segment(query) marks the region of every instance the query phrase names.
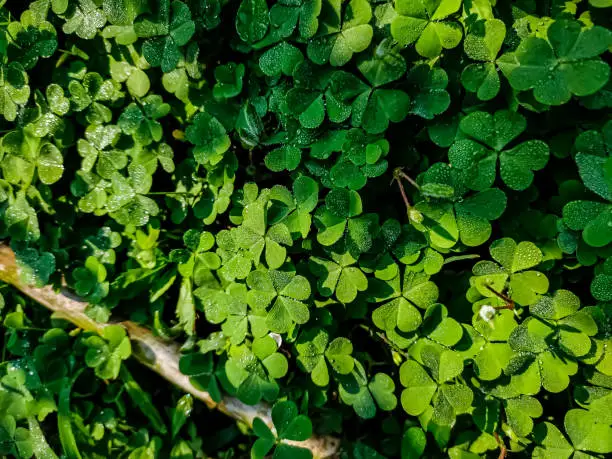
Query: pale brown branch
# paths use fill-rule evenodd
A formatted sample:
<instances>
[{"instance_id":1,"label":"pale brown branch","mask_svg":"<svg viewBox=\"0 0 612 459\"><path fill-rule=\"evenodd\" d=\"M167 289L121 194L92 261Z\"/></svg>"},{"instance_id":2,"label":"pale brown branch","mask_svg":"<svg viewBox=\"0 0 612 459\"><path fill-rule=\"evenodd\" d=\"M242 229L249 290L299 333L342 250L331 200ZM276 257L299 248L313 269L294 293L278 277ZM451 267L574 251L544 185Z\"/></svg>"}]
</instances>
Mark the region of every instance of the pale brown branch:
<instances>
[{"instance_id":1,"label":"pale brown branch","mask_svg":"<svg viewBox=\"0 0 612 459\"><path fill-rule=\"evenodd\" d=\"M190 382L188 377L180 372L178 365L180 354L178 344L157 337L148 329L130 321L117 322L125 328L130 338L133 351L132 356L138 361L155 372L174 385L205 403L211 409L216 409L235 419L252 426L254 419L259 417L272 429L271 407L264 403L250 406L233 397L226 396L218 403L213 400L209 393L195 388ZM6 245L0 244L0 280L13 286L32 299L52 311L54 317L69 321L79 328L99 333L107 324L98 323L84 313L87 304L65 289L58 293L50 286L39 288L24 284L20 278L14 254ZM329 458L338 456L340 443L337 438L326 436L314 436L304 442L290 441L284 442L311 450L315 458Z\"/></svg>"}]
</instances>

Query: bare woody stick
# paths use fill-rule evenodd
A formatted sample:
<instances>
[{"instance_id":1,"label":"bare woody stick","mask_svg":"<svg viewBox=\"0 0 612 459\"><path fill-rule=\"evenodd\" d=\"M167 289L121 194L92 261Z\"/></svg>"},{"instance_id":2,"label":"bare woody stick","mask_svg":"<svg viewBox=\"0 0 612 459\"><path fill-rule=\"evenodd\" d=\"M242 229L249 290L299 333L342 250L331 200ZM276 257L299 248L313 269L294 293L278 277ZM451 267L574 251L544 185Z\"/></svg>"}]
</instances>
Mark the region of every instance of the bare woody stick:
<instances>
[{"instance_id":1,"label":"bare woody stick","mask_svg":"<svg viewBox=\"0 0 612 459\"><path fill-rule=\"evenodd\" d=\"M133 351L132 356L142 364L155 372L174 385L205 403L211 409L216 409L235 419L252 426L254 419L259 417L274 431L271 415L271 407L263 403L252 406L243 403L236 398L225 396L219 404L213 400L208 392L199 390L190 384L189 378L180 372L178 365L180 354L177 344L154 336L151 331L130 321L117 322L125 328L131 341ZM79 328L99 333L107 324L97 323L84 313L86 303L67 291L56 292L49 286L41 288L25 285L20 278L14 254L6 245L0 244L0 280L13 286L35 301L52 311L55 317L69 321ZM311 450L315 458L329 458L338 456L340 443L337 438L326 436L314 436L304 442L284 441L290 444Z\"/></svg>"}]
</instances>

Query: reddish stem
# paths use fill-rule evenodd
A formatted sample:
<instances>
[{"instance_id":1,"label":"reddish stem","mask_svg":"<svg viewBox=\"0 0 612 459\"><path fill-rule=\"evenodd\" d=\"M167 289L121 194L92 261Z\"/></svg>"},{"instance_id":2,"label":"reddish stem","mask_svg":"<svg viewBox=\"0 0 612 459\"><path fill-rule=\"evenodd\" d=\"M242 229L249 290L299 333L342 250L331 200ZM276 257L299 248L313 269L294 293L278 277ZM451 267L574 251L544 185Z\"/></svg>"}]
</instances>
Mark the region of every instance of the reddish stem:
<instances>
[{"instance_id":1,"label":"reddish stem","mask_svg":"<svg viewBox=\"0 0 612 459\"><path fill-rule=\"evenodd\" d=\"M515 306L515 305L514 301L504 294L497 291L488 285L486 285L486 288L498 297L506 302L505 306L494 307L496 308L494 309L501 310L505 309L514 310Z\"/></svg>"}]
</instances>

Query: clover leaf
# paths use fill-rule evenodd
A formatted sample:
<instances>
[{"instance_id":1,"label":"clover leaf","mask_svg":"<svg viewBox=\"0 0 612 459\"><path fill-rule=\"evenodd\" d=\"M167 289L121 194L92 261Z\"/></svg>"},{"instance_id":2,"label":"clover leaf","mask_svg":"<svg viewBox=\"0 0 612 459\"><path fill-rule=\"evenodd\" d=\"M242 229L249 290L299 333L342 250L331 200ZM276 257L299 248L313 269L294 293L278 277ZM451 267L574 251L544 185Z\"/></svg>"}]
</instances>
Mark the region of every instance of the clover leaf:
<instances>
[{"instance_id":1,"label":"clover leaf","mask_svg":"<svg viewBox=\"0 0 612 459\"><path fill-rule=\"evenodd\" d=\"M592 453L608 453L612 448L611 436L612 428L608 425L600 422L589 411L578 409L572 409L565 414L564 427L572 443L570 443L560 430L553 424L546 422L537 425L534 431L534 436L537 446L533 452L541 457L549 458L556 457L579 457L588 456Z\"/></svg>"},{"instance_id":2,"label":"clover leaf","mask_svg":"<svg viewBox=\"0 0 612 459\"><path fill-rule=\"evenodd\" d=\"M268 29L269 23L269 11L265 0L242 0L236 16L236 30L241 40L246 42L253 43L262 39Z\"/></svg>"},{"instance_id":3,"label":"clover leaf","mask_svg":"<svg viewBox=\"0 0 612 459\"><path fill-rule=\"evenodd\" d=\"M215 368L212 353L201 354L203 353L192 353L181 356L179 363L179 368L180 372L189 377L189 382L195 387L201 390L205 390L210 394L212 399L217 402L221 402L222 396L221 391L219 386L218 377L219 370Z\"/></svg>"},{"instance_id":4,"label":"clover leaf","mask_svg":"<svg viewBox=\"0 0 612 459\"><path fill-rule=\"evenodd\" d=\"M331 252L331 260L315 257L311 257L309 263L310 270L319 279L317 283L318 292L325 297L331 297L334 293L338 301L346 304L354 301L357 296L358 292L367 290L368 284L368 280L364 273L355 265L357 260L348 253L342 254Z\"/></svg>"},{"instance_id":5,"label":"clover leaf","mask_svg":"<svg viewBox=\"0 0 612 459\"><path fill-rule=\"evenodd\" d=\"M400 79L406 71L406 64L405 60L390 40L386 39L381 41L376 47L372 49L371 55L365 53L361 54L357 64L358 69L365 77L373 87L379 87Z\"/></svg>"},{"instance_id":6,"label":"clover leaf","mask_svg":"<svg viewBox=\"0 0 612 459\"><path fill-rule=\"evenodd\" d=\"M456 169L444 163L436 163L421 176L421 194L429 193L434 190L434 199L419 202L413 207L422 217L421 221L413 222L414 226L421 231L426 232L434 247L447 248L453 247L459 240L467 246L477 246L485 242L490 236L492 232L490 221L495 220L501 216L505 209L507 200L505 194L497 188L486 189L478 193L466 196L467 191Z\"/></svg>"},{"instance_id":7,"label":"clover leaf","mask_svg":"<svg viewBox=\"0 0 612 459\"><path fill-rule=\"evenodd\" d=\"M31 247L25 247L21 243L13 245L17 264L20 270L20 276L27 285L42 286L48 283L49 279L56 269L56 260L54 255L49 252L40 251Z\"/></svg>"},{"instance_id":8,"label":"clover leaf","mask_svg":"<svg viewBox=\"0 0 612 459\"><path fill-rule=\"evenodd\" d=\"M105 79L99 74L95 72L87 72L80 81L75 79L70 81L68 85L72 109L78 112L83 112L87 122L91 124L101 124L110 122L112 118L112 112L105 103L114 102L123 94L120 91L120 84L116 81L112 79Z\"/></svg>"},{"instance_id":9,"label":"clover leaf","mask_svg":"<svg viewBox=\"0 0 612 459\"><path fill-rule=\"evenodd\" d=\"M7 121L14 121L17 115L18 108L26 104L30 95L30 88L28 84L28 76L22 65L16 62L0 65L0 110Z\"/></svg>"},{"instance_id":10,"label":"clover leaf","mask_svg":"<svg viewBox=\"0 0 612 459\"><path fill-rule=\"evenodd\" d=\"M131 135L140 144L144 146L148 145L154 141L158 142L162 139L163 131L161 124L157 120L167 115L170 110L170 106L162 101L162 97L155 95L150 95L143 99L140 105L133 103L128 105L117 121L118 125L124 133Z\"/></svg>"},{"instance_id":11,"label":"clover leaf","mask_svg":"<svg viewBox=\"0 0 612 459\"><path fill-rule=\"evenodd\" d=\"M85 242L87 253L99 260L101 263L114 265L116 260L116 253L114 249L118 248L122 241L121 235L107 226L100 227L96 234L86 237Z\"/></svg>"},{"instance_id":12,"label":"clover leaf","mask_svg":"<svg viewBox=\"0 0 612 459\"><path fill-rule=\"evenodd\" d=\"M422 64L413 67L408 74L408 79L411 89L409 93L411 97L410 113L414 114L426 119L430 120L447 110L450 104L450 96L446 89L448 85L448 77L445 71L440 68L431 68L427 65Z\"/></svg>"},{"instance_id":13,"label":"clover leaf","mask_svg":"<svg viewBox=\"0 0 612 459\"><path fill-rule=\"evenodd\" d=\"M376 373L372 378L368 378L366 373L361 363L356 361L353 371L349 374L341 378L341 383L339 387L339 392L342 399L347 404L352 406L358 416L364 419L371 419L376 415L377 407L384 411L391 411L397 406L397 399L394 393L395 388L395 384L391 378L386 373Z\"/></svg>"},{"instance_id":14,"label":"clover leaf","mask_svg":"<svg viewBox=\"0 0 612 459\"><path fill-rule=\"evenodd\" d=\"M267 154L264 160L266 167L272 171L276 172L280 172L284 170L293 171L299 166L301 158L301 150L295 146L287 145L273 150Z\"/></svg>"},{"instance_id":15,"label":"clover leaf","mask_svg":"<svg viewBox=\"0 0 612 459\"><path fill-rule=\"evenodd\" d=\"M252 253L242 247L236 237L236 232L226 231L217 233L216 241L218 246L217 253L222 258L222 266L218 272L223 278L229 281L236 279L245 279L251 271L253 263L253 258Z\"/></svg>"},{"instance_id":16,"label":"clover leaf","mask_svg":"<svg viewBox=\"0 0 612 459\"><path fill-rule=\"evenodd\" d=\"M355 127L362 127L368 134L378 134L386 130L390 122L398 123L404 119L408 113L410 105L410 98L406 93L398 89L379 88L378 85L386 83L389 78L381 76L374 76L373 69L366 68L362 62L362 70L367 77L373 80L372 88L353 75L346 72L336 72L332 77L330 90L332 98L343 107L348 107L347 113L352 113L351 123ZM335 121L343 121L344 115Z\"/></svg>"},{"instance_id":17,"label":"clover leaf","mask_svg":"<svg viewBox=\"0 0 612 459\"><path fill-rule=\"evenodd\" d=\"M1 165L5 180L14 184L30 184L35 178L34 174L37 173L38 178L43 184L48 185L55 183L62 177L64 171L63 156L55 144L36 136L25 130L16 130L8 133L0 140L0 146L4 153Z\"/></svg>"},{"instance_id":18,"label":"clover leaf","mask_svg":"<svg viewBox=\"0 0 612 459\"><path fill-rule=\"evenodd\" d=\"M608 257L596 274L591 284L591 292L594 298L600 301L612 301L612 291L610 287L612 279L612 257Z\"/></svg>"},{"instance_id":19,"label":"clover leaf","mask_svg":"<svg viewBox=\"0 0 612 459\"><path fill-rule=\"evenodd\" d=\"M178 268L179 273L185 277L191 277L195 275L202 275L201 270L211 271L219 269L221 265L220 257L216 253L209 251L215 244L215 239L213 235L207 231L201 232L193 229L188 231L183 235L183 240L187 248L173 250L170 254L170 259L179 263Z\"/></svg>"},{"instance_id":20,"label":"clover leaf","mask_svg":"<svg viewBox=\"0 0 612 459\"><path fill-rule=\"evenodd\" d=\"M415 272L406 268L400 283L400 274L388 281L381 281L373 278L370 283L368 293L373 295L376 302L388 301L373 311L372 318L374 324L382 330L390 331L396 328L405 333L416 331L423 320L417 308L425 309L436 301L438 297L438 287L429 280L429 276L421 272Z\"/></svg>"},{"instance_id":21,"label":"clover leaf","mask_svg":"<svg viewBox=\"0 0 612 459\"><path fill-rule=\"evenodd\" d=\"M7 30L12 42L9 51L10 61L19 63L23 65L24 69L28 70L34 67L38 61L40 57L47 58L51 56L55 51L57 47L57 38L56 31L52 24L46 21L36 21L33 16L24 12L21 17L19 22L12 22L8 25Z\"/></svg>"},{"instance_id":22,"label":"clover leaf","mask_svg":"<svg viewBox=\"0 0 612 459\"><path fill-rule=\"evenodd\" d=\"M266 323L269 329L277 333L286 333L296 324L305 324L311 316L308 307L303 301L309 299L311 292L310 284L306 278L293 272L288 272L272 270L257 270L250 273L246 280L250 290L247 295L247 302L255 309L264 309L272 305L267 316Z\"/></svg>"},{"instance_id":23,"label":"clover leaf","mask_svg":"<svg viewBox=\"0 0 612 459\"><path fill-rule=\"evenodd\" d=\"M106 23L107 18L103 11L98 8L98 4L92 0L76 0L66 11L70 16L65 23L63 27L64 33L69 34L74 33L81 38L86 39L92 39L97 33Z\"/></svg>"},{"instance_id":24,"label":"clover leaf","mask_svg":"<svg viewBox=\"0 0 612 459\"><path fill-rule=\"evenodd\" d=\"M95 256L90 256L86 259L84 267L78 267L74 269L72 275L75 281L74 286L76 293L91 302L96 303L109 294L109 283L106 279L107 273L106 269L103 264L99 262Z\"/></svg>"},{"instance_id":25,"label":"clover leaf","mask_svg":"<svg viewBox=\"0 0 612 459\"><path fill-rule=\"evenodd\" d=\"M180 48L188 43L195 31L195 24L192 20L190 8L184 3L180 1L161 0L158 5L157 14L143 19L135 23L135 32L140 37L148 38L143 44L143 55L149 64L154 67L160 67L164 73L174 70L183 56Z\"/></svg>"},{"instance_id":26,"label":"clover leaf","mask_svg":"<svg viewBox=\"0 0 612 459\"><path fill-rule=\"evenodd\" d=\"M283 42L267 50L262 55L259 59L259 66L264 74L271 76L279 76L282 74L289 76L291 76L296 68L304 59L302 52L296 47L285 42Z\"/></svg>"},{"instance_id":27,"label":"clover leaf","mask_svg":"<svg viewBox=\"0 0 612 459\"><path fill-rule=\"evenodd\" d=\"M602 128L601 133L597 131L592 130L581 133L576 139L575 146L577 152L575 159L582 180L586 187L608 201L612 201L612 176L609 171L610 164L612 164L610 158L612 154L612 121L608 121Z\"/></svg>"},{"instance_id":28,"label":"clover leaf","mask_svg":"<svg viewBox=\"0 0 612 459\"><path fill-rule=\"evenodd\" d=\"M467 186L475 190L482 190L490 187L495 181L498 157L501 178L508 187L515 190L524 190L533 182L533 172L542 169L548 161L549 149L545 143L539 140L526 141L509 150L504 150L505 146L524 131L526 124L525 118L520 114L507 111L498 111L494 115L484 112L474 112L462 119L459 125L462 132L473 139L461 139L456 141L449 150L449 160L452 166L457 168L466 174L464 179Z\"/></svg>"},{"instance_id":29,"label":"clover leaf","mask_svg":"<svg viewBox=\"0 0 612 459\"><path fill-rule=\"evenodd\" d=\"M280 388L275 380L283 377L287 373L288 365L285 356L277 351L278 345L272 337L267 336L253 340L252 347L244 345L231 347L225 367L226 373L229 383L238 390L236 394L240 400L247 404L253 405L259 402L262 398L268 401L276 400Z\"/></svg>"},{"instance_id":30,"label":"clover leaf","mask_svg":"<svg viewBox=\"0 0 612 459\"><path fill-rule=\"evenodd\" d=\"M509 310L500 310L491 318L484 318L479 314L473 320L474 329L477 334L471 337L473 353L469 356L473 359L475 367L475 372L478 378L484 381L492 381L498 379L515 353L507 342L512 332L518 325L515 319L513 312ZM493 308L484 302L491 303L491 299L487 298L478 303L479 312L484 308Z\"/></svg>"},{"instance_id":31,"label":"clover leaf","mask_svg":"<svg viewBox=\"0 0 612 459\"><path fill-rule=\"evenodd\" d=\"M531 433L534 426L533 419L542 416L543 412L542 406L536 398L528 396L522 396L510 399L504 401L504 408L507 415L509 425L518 436L525 437Z\"/></svg>"},{"instance_id":32,"label":"clover leaf","mask_svg":"<svg viewBox=\"0 0 612 459\"><path fill-rule=\"evenodd\" d=\"M484 101L493 99L498 94L501 85L495 62L497 56L506 36L506 28L504 22L498 19L487 19L489 20L478 21L472 25L464 41L465 52L471 59L482 62L466 66L463 70L461 76L461 82L468 91L476 93L477 97Z\"/></svg>"},{"instance_id":33,"label":"clover leaf","mask_svg":"<svg viewBox=\"0 0 612 459\"><path fill-rule=\"evenodd\" d=\"M151 85L150 79L144 70L125 61L116 61L111 58L110 69L110 73L114 81L121 83L125 83L129 93L134 96L140 98L145 96L149 92Z\"/></svg>"},{"instance_id":34,"label":"clover leaf","mask_svg":"<svg viewBox=\"0 0 612 459\"><path fill-rule=\"evenodd\" d=\"M146 173L146 169L142 165L137 165L131 169L129 179L116 172L111 176L112 191L106 203L106 208L110 216L115 219L118 223L126 225L142 226L147 224L151 216L155 216L159 213L159 208L154 200L145 195L151 187L151 176Z\"/></svg>"},{"instance_id":35,"label":"clover leaf","mask_svg":"<svg viewBox=\"0 0 612 459\"><path fill-rule=\"evenodd\" d=\"M308 459L312 458L312 452L303 448L283 442L283 440L288 440L296 442L308 440L312 434L312 424L307 415L299 414L296 404L291 401L278 401L272 408L272 421L274 425L275 432L259 418L255 418L253 422L253 429L255 434L259 437L254 443L251 450L251 457L258 459L262 459L269 456L271 449L275 447L274 453L271 457L275 459L287 459L291 458L302 459Z\"/></svg>"},{"instance_id":36,"label":"clover leaf","mask_svg":"<svg viewBox=\"0 0 612 459\"><path fill-rule=\"evenodd\" d=\"M219 99L225 99L235 97L242 91L243 80L245 69L243 64L236 64L231 62L226 65L215 67L215 78L217 81L213 89L213 95Z\"/></svg>"},{"instance_id":37,"label":"clover leaf","mask_svg":"<svg viewBox=\"0 0 612 459\"><path fill-rule=\"evenodd\" d=\"M202 302L207 322L215 324L221 323L221 329L234 346L243 343L249 332L254 338L261 338L267 334L269 329L266 323L266 310L259 308L247 308L247 289L244 284L232 283L223 290L216 286L203 285L194 291L194 295Z\"/></svg>"},{"instance_id":38,"label":"clover leaf","mask_svg":"<svg viewBox=\"0 0 612 459\"><path fill-rule=\"evenodd\" d=\"M596 335L591 337L594 343L594 347L589 354L581 358L583 362L589 365L593 365L599 372L608 376L612 375L612 353L609 351L610 347L611 335L608 321L612 315L612 311L608 303L603 303L595 307L584 308L583 310L588 312L592 317L595 322L598 331Z\"/></svg>"},{"instance_id":39,"label":"clover leaf","mask_svg":"<svg viewBox=\"0 0 612 459\"><path fill-rule=\"evenodd\" d=\"M343 134L338 135L338 143L334 143L331 147L341 152L331 169L323 168L318 162L310 161L305 164L314 175L321 175L321 180L327 186L341 188L345 187L356 191L364 187L369 179L383 175L389 165L386 159L390 148L388 141L377 136L368 135L361 129L351 129L347 131L336 131ZM311 152L311 156L322 160L327 156L331 155L332 151L318 152L319 142L317 142L317 149L313 148L316 153ZM321 139L322 145L326 139Z\"/></svg>"},{"instance_id":40,"label":"clover leaf","mask_svg":"<svg viewBox=\"0 0 612 459\"><path fill-rule=\"evenodd\" d=\"M295 179L293 186L293 197L295 204L295 210L289 214L285 223L289 229L294 239L299 235L303 238L307 237L310 231L312 223L312 212L316 207L318 203L319 186L315 180L305 175Z\"/></svg>"},{"instance_id":41,"label":"clover leaf","mask_svg":"<svg viewBox=\"0 0 612 459\"><path fill-rule=\"evenodd\" d=\"M337 1L330 2L319 17L319 26L317 34L309 41L307 49L308 57L314 62L321 65L328 62L333 66L342 66L349 62L354 54L364 51L369 45L373 36L373 28L369 23L372 16L372 7L366 0L351 0L343 9L341 2Z\"/></svg>"},{"instance_id":42,"label":"clover leaf","mask_svg":"<svg viewBox=\"0 0 612 459\"><path fill-rule=\"evenodd\" d=\"M319 24L318 18L322 10L323 0L300 0L296 1L288 0L281 0L273 5L270 10L270 20L272 28L282 37L289 37L297 26L300 38L305 39L312 38L318 30ZM275 33L271 32L271 35Z\"/></svg>"},{"instance_id":43,"label":"clover leaf","mask_svg":"<svg viewBox=\"0 0 612 459\"><path fill-rule=\"evenodd\" d=\"M368 215L359 216L362 211L362 202L358 193L352 190L333 188L325 198L326 206L318 208L315 214L315 224L318 228L317 241L324 246L330 246L340 241L344 244L345 248L355 256L368 250L372 243L372 235L375 229L375 221Z\"/></svg>"},{"instance_id":44,"label":"clover leaf","mask_svg":"<svg viewBox=\"0 0 612 459\"><path fill-rule=\"evenodd\" d=\"M490 254L499 264L488 261L479 261L473 268L474 277L471 281L481 295L490 298L497 296L494 292L502 293L508 286L508 295L511 299L524 306L536 303L540 296L548 291L549 282L545 275L537 271L529 270L542 262L542 254L540 250L535 244L525 241L517 243L510 238L503 238L492 243L490 247Z\"/></svg>"},{"instance_id":45,"label":"clover leaf","mask_svg":"<svg viewBox=\"0 0 612 459\"><path fill-rule=\"evenodd\" d=\"M451 49L457 46L463 37L460 25L448 18L458 11L462 2L458 0L438 0L431 2L427 2L419 0L396 0L395 5L396 16L391 23L391 35L403 46L416 42L415 46L418 53L423 57L432 58L439 56L443 49Z\"/></svg>"},{"instance_id":46,"label":"clover leaf","mask_svg":"<svg viewBox=\"0 0 612 459\"><path fill-rule=\"evenodd\" d=\"M27 199L24 191L19 191L14 199L9 199L9 205L4 214L4 221L9 235L18 241L34 241L40 238L40 229L38 219L35 211L30 205Z\"/></svg>"},{"instance_id":47,"label":"clover leaf","mask_svg":"<svg viewBox=\"0 0 612 459\"><path fill-rule=\"evenodd\" d=\"M120 368L123 360L127 359L131 354L131 344L124 328L118 325L106 325L100 335L90 336L84 339L84 344L87 348L85 356L85 361L88 367L94 368L97 376L103 379L115 379L118 377Z\"/></svg>"},{"instance_id":48,"label":"clover leaf","mask_svg":"<svg viewBox=\"0 0 612 459\"><path fill-rule=\"evenodd\" d=\"M432 379L424 368L417 362L413 360L407 360L400 368L400 382L406 388L402 391L401 398L402 407L409 415L416 416L424 412L433 400L433 410L432 419L443 425L450 425L457 415L468 411L473 399L473 393L467 385L444 383L439 385Z\"/></svg>"},{"instance_id":49,"label":"clover leaf","mask_svg":"<svg viewBox=\"0 0 612 459\"><path fill-rule=\"evenodd\" d=\"M523 39L515 51L504 54L497 61L513 88L519 91L533 90L533 95L538 102L549 105L560 105L569 101L572 95L587 96L596 92L608 82L610 71L609 65L597 57L606 51L612 41L612 32L599 26L584 29L580 22L570 19L558 19L548 27L546 39L534 36Z\"/></svg>"},{"instance_id":50,"label":"clover leaf","mask_svg":"<svg viewBox=\"0 0 612 459\"><path fill-rule=\"evenodd\" d=\"M350 112L346 112L346 106L335 107L338 102L334 100L326 89L330 83L331 72L327 69L315 66L309 61L300 59L293 56L288 65L295 65L293 72L295 85L286 91L285 102L289 114L293 115L303 127L311 129L319 127L325 119L326 112L331 121L340 122L345 120ZM326 111L326 101L328 106Z\"/></svg>"},{"instance_id":51,"label":"clover leaf","mask_svg":"<svg viewBox=\"0 0 612 459\"><path fill-rule=\"evenodd\" d=\"M17 423L14 417L8 414L0 418L0 453L17 457L32 457L34 450L31 435L29 430L23 427L17 427Z\"/></svg>"},{"instance_id":52,"label":"clover leaf","mask_svg":"<svg viewBox=\"0 0 612 459\"><path fill-rule=\"evenodd\" d=\"M563 207L563 220L569 229L577 231L582 231L582 239L589 245L593 247L603 247L612 242L612 227L610 224L612 221L612 205L608 203L582 200L578 200L570 202Z\"/></svg>"},{"instance_id":53,"label":"clover leaf","mask_svg":"<svg viewBox=\"0 0 612 459\"><path fill-rule=\"evenodd\" d=\"M244 207L243 213L244 219L242 225L234 230L236 239L239 246L250 251L256 264L258 264L262 253L269 268L274 269L279 268L285 261L287 252L285 246L291 246L293 242L289 229L284 223L278 223L267 228L267 223L269 219L267 208L267 204L262 198Z\"/></svg>"},{"instance_id":54,"label":"clover leaf","mask_svg":"<svg viewBox=\"0 0 612 459\"><path fill-rule=\"evenodd\" d=\"M507 371L514 374L530 373L529 368L535 366L536 370L531 371L531 377L537 391L540 384L549 392L560 392L568 386L571 377L577 370L577 364L573 359L580 358L590 352L592 345L590 337L597 333L597 325L587 311L578 311L580 304L578 298L569 291L559 289L553 297L543 296L531 309L535 315L525 320L520 326L514 329L509 339L510 344L514 350L522 353L509 363L511 370Z\"/></svg>"},{"instance_id":55,"label":"clover leaf","mask_svg":"<svg viewBox=\"0 0 612 459\"><path fill-rule=\"evenodd\" d=\"M218 164L223 158L223 154L230 148L230 139L223 125L214 117L207 113L202 112L195 115L192 123L187 127L186 134L186 139L194 145L193 153L195 158L198 163L205 164L209 163L213 165Z\"/></svg>"},{"instance_id":56,"label":"clover leaf","mask_svg":"<svg viewBox=\"0 0 612 459\"><path fill-rule=\"evenodd\" d=\"M318 328L314 328L306 331L301 334L296 344L296 348L298 352L297 361L303 368L307 372L311 374L312 381L319 386L327 386L329 383L329 365L338 374L345 375L351 372L355 364L355 361L352 355L353 347L350 341L346 338L340 337L329 342L329 335L325 330Z\"/></svg>"}]
</instances>

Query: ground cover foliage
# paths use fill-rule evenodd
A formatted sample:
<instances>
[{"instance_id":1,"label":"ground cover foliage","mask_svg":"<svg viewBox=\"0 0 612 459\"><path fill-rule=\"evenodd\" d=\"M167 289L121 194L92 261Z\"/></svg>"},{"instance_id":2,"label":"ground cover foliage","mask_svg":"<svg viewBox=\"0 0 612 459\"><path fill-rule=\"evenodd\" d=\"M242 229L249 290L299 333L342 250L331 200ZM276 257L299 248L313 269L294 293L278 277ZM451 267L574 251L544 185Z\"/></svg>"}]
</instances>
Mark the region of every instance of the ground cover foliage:
<instances>
[{"instance_id":1,"label":"ground cover foliage","mask_svg":"<svg viewBox=\"0 0 612 459\"><path fill-rule=\"evenodd\" d=\"M0 14L0 238L14 250L25 280L38 286L66 284L89 303L87 314L101 322L125 317L182 343L181 371L217 399L228 393L248 404L272 403L276 433L257 420L251 431L207 410L127 361L132 349L122 327L109 326L101 336L75 330L4 285L0 287L3 342L0 369L0 455L23 458L88 457L310 457L312 453L281 441L307 439L312 432L340 437L342 457L451 457L603 458L612 453L612 86L609 63L612 46L612 3L608 0L543 1L465 0L41 0L4 2Z\"/></svg>"}]
</instances>

